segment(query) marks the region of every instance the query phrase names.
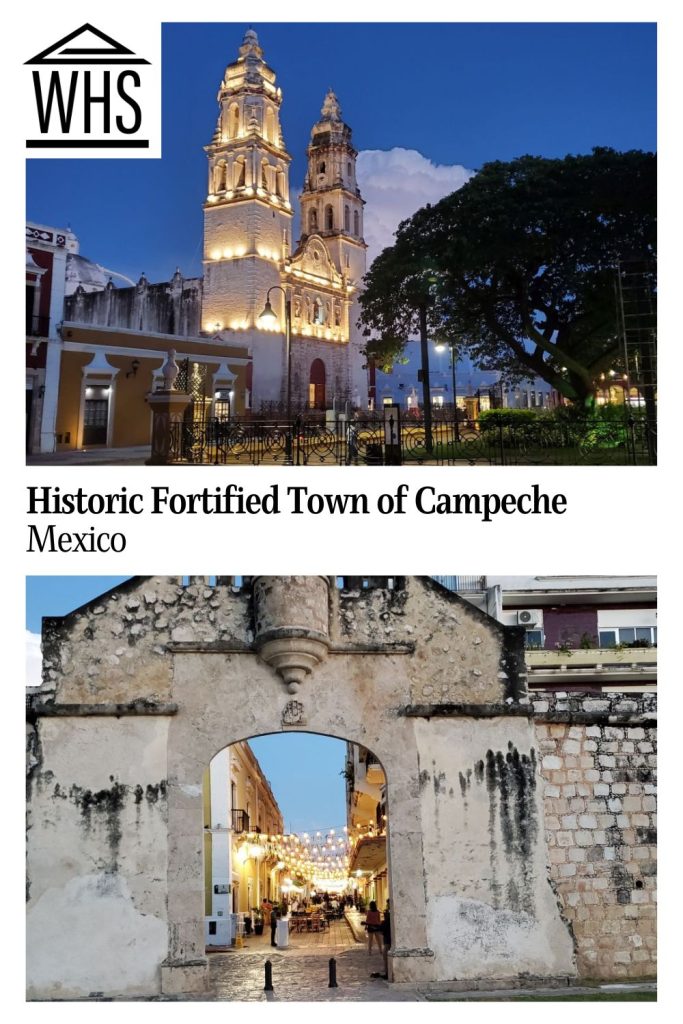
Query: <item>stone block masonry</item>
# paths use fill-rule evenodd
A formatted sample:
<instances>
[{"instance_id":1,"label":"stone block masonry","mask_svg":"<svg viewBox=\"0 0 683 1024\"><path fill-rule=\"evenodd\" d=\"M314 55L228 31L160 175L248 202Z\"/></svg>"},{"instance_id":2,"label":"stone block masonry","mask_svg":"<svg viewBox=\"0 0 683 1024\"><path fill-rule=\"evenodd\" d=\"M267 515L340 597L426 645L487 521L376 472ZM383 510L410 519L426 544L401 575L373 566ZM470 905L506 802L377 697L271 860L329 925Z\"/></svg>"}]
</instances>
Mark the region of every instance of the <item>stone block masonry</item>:
<instances>
[{"instance_id":1,"label":"stone block masonry","mask_svg":"<svg viewBox=\"0 0 683 1024\"><path fill-rule=\"evenodd\" d=\"M656 764L656 697L652 694L627 694L573 695L554 693L534 696L541 773L544 783L545 822L550 878L563 914L573 933L579 975L585 978L627 979L654 977L656 973L656 869L657 865Z\"/></svg>"}]
</instances>

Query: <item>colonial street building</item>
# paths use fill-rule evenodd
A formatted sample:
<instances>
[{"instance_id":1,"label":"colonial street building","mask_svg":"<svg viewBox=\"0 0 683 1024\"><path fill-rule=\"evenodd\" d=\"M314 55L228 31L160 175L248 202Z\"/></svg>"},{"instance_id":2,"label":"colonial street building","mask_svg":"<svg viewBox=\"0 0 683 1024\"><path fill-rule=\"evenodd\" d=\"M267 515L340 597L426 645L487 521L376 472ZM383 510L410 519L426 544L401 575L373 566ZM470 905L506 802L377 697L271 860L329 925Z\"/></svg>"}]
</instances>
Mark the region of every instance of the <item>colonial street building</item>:
<instances>
[{"instance_id":1,"label":"colonial street building","mask_svg":"<svg viewBox=\"0 0 683 1024\"><path fill-rule=\"evenodd\" d=\"M366 267L366 247L363 237L363 201L356 180L356 151L335 94L328 91L307 150L307 172L300 201L301 233L297 244L293 243L288 154L280 125L282 92L252 29L247 31L236 61L227 66L218 91L219 114L214 135L207 146L208 186L204 210L204 278L184 279L178 270L170 281L151 285L143 275L134 287L115 288L111 281L98 288L91 275L69 295L64 308L60 342L55 335L55 370L49 381L50 401L58 411L42 442L41 451L97 445L118 446L149 443L151 419L143 397L160 379L161 355L173 347L178 363L186 360L195 379L194 398L201 398L202 414L211 416L240 413L250 410L261 413L367 406L367 378L361 333L357 327L359 290Z\"/></svg>"},{"instance_id":2,"label":"colonial street building","mask_svg":"<svg viewBox=\"0 0 683 1024\"><path fill-rule=\"evenodd\" d=\"M26 452L52 451L60 368L60 341L58 332L63 316L68 256L78 252L78 241L72 231L29 222L26 226Z\"/></svg>"},{"instance_id":3,"label":"colonial street building","mask_svg":"<svg viewBox=\"0 0 683 1024\"><path fill-rule=\"evenodd\" d=\"M347 743L345 770L347 805L347 822L350 844L349 871L352 886L365 901L375 900L380 909L384 909L390 890L389 885L386 836L387 826L387 803L386 778L383 767L376 756L366 748Z\"/></svg>"},{"instance_id":4,"label":"colonial street building","mask_svg":"<svg viewBox=\"0 0 683 1024\"><path fill-rule=\"evenodd\" d=\"M259 838L285 832L283 818L270 786L248 742L238 742L216 753L203 777L204 815L205 940L207 946L225 946L233 944L247 916L251 923L255 909L260 909L263 901L279 901L281 873L277 857L270 855L267 846L259 843Z\"/></svg>"},{"instance_id":5,"label":"colonial street building","mask_svg":"<svg viewBox=\"0 0 683 1024\"><path fill-rule=\"evenodd\" d=\"M46 435L49 450L86 449L97 446L116 447L149 445L153 415L147 401L149 394L164 387L162 368L171 350L176 351L176 359L183 371L182 385L193 397L188 414L197 417L211 416L220 419L244 412L250 365L249 351L244 345L230 341L224 344L220 339L185 336L179 338L164 331L85 325L65 321L61 326L60 352L61 356L60 385L53 440ZM92 297L116 304L123 290L106 289ZM142 281L136 290L142 298L156 289ZM172 293L168 305L172 307Z\"/></svg>"},{"instance_id":6,"label":"colonial street building","mask_svg":"<svg viewBox=\"0 0 683 1024\"><path fill-rule=\"evenodd\" d=\"M506 625L429 577L256 576L247 578L135 577L71 613L43 623L43 683L27 700L28 784L27 974L29 998L206 996L210 989L205 943L207 913L205 824L223 825L229 806L221 770L222 808L207 822L204 781L215 754L252 736L302 731L337 737L361 749L346 782L364 798L348 804L376 850L363 868L364 838L358 837L352 862L378 895L391 894L393 932L388 971L393 981L503 987L521 983L654 977L656 969L656 694L591 693L528 689L523 625ZM258 828L275 826L275 808L261 814ZM253 877L251 898L258 899L268 879Z\"/></svg>"}]
</instances>

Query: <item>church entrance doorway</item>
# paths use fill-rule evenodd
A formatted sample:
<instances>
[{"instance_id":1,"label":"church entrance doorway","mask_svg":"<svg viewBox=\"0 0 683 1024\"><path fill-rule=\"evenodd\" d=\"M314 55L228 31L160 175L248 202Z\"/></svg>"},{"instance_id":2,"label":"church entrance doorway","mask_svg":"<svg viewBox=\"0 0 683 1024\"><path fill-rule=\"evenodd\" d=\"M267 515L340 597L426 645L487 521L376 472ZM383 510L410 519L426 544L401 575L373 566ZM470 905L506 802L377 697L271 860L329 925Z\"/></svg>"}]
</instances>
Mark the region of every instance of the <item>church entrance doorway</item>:
<instances>
[{"instance_id":1,"label":"church entrance doorway","mask_svg":"<svg viewBox=\"0 0 683 1024\"><path fill-rule=\"evenodd\" d=\"M309 385L309 409L325 410L326 406L326 395L325 391L326 379L325 365L321 359L315 359L311 365Z\"/></svg>"}]
</instances>

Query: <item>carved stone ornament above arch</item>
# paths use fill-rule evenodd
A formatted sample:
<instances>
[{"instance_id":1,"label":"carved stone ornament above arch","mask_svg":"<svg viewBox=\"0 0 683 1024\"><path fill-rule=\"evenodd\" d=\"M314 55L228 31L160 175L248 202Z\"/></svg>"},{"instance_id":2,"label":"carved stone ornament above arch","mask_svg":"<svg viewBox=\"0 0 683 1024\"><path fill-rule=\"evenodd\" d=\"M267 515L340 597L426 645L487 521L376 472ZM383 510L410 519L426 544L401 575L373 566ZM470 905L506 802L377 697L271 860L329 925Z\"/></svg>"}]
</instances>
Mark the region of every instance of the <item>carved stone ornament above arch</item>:
<instances>
[{"instance_id":1,"label":"carved stone ornament above arch","mask_svg":"<svg viewBox=\"0 0 683 1024\"><path fill-rule=\"evenodd\" d=\"M331 260L322 238L318 235L311 235L306 239L300 252L293 257L291 263L292 270L296 270L323 278L331 284L341 286L342 282L342 276L337 270Z\"/></svg>"}]
</instances>

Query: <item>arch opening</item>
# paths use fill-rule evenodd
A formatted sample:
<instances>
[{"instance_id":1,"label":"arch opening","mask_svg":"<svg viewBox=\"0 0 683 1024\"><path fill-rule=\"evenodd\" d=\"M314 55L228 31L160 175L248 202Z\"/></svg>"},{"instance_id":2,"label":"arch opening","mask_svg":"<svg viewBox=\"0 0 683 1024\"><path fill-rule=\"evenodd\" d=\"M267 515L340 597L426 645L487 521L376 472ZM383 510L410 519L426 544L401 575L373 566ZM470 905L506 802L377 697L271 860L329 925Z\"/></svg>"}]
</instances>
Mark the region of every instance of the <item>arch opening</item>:
<instances>
[{"instance_id":1,"label":"arch opening","mask_svg":"<svg viewBox=\"0 0 683 1024\"><path fill-rule=\"evenodd\" d=\"M372 751L356 743L323 733L295 732L265 734L234 742L215 753L204 772L202 786L205 947L211 970L238 974L244 961L238 956L216 961L210 953L267 952L273 945L288 949L291 955L337 954L366 957L371 935L364 926L371 903L379 909L369 915L370 927L378 920L370 950L379 974L387 974L387 954L391 944L391 920L388 908L390 881L387 850L388 822L387 779L382 763Z\"/></svg>"}]
</instances>

